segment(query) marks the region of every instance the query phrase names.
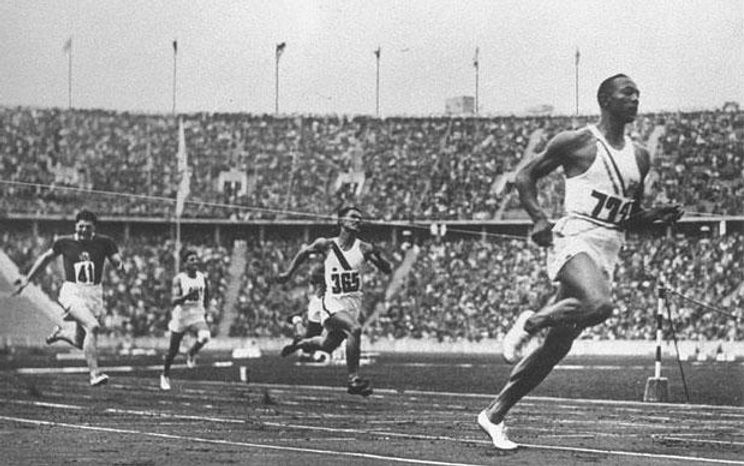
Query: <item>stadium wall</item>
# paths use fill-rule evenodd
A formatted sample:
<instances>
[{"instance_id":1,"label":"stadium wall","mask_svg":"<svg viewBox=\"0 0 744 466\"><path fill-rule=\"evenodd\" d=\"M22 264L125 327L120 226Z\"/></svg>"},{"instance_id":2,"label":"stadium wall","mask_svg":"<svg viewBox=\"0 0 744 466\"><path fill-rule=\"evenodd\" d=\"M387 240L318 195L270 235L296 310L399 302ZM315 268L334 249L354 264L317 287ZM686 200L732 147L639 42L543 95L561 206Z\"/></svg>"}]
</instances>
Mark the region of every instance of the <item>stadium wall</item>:
<instances>
[{"instance_id":1,"label":"stadium wall","mask_svg":"<svg viewBox=\"0 0 744 466\"><path fill-rule=\"evenodd\" d=\"M332 220L322 221L294 220L255 220L243 221L204 218L202 219L181 219L181 239L203 240L209 238L220 244L248 238L269 239L285 239L302 238L305 242L318 236L331 236L337 232L336 222ZM429 238L432 224L447 226L447 233L443 239L477 238L479 234L498 234L528 236L532 222L524 218L508 220L457 220L415 219L410 221L398 220L379 222L374 219L364 226L363 236L370 240L389 240L397 244L403 231L408 231L415 237ZM102 216L99 220L98 231L111 236L117 240L125 240L134 235L152 235L171 234L175 239L175 219L134 217L114 217ZM72 219L61 215L35 215L6 213L0 220L0 230L53 234L70 234L72 229ZM692 235L716 235L721 233L744 232L744 216L683 217L671 230L657 229L656 234L673 233Z\"/></svg>"},{"instance_id":2,"label":"stadium wall","mask_svg":"<svg viewBox=\"0 0 744 466\"><path fill-rule=\"evenodd\" d=\"M441 342L434 340L412 339L381 339L373 342L363 336L362 352L399 353L450 353L473 354L501 354L501 341L494 339L485 339L478 342L471 341ZM656 346L655 341L625 340L587 340L576 340L569 355L600 356L648 356L650 365L653 365ZM715 360L721 354L729 358L744 359L744 341L678 341L680 353L684 359ZM278 353L289 340L273 338L216 338L209 342L209 350L230 351L241 348L258 348L261 353ZM152 349L163 352L167 350L168 339L147 337L126 340L102 337L101 347L114 348L129 348ZM668 341L662 345L662 354L664 358L676 358L676 351L672 342Z\"/></svg>"}]
</instances>

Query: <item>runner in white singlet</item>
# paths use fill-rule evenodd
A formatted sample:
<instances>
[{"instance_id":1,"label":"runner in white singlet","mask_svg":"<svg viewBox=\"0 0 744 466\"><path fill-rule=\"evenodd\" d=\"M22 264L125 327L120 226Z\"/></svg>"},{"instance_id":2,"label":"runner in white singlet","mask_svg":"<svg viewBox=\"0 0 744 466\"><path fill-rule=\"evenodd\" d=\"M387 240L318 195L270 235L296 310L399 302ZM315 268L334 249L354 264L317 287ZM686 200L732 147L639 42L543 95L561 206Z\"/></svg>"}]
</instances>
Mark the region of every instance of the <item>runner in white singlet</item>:
<instances>
[{"instance_id":1,"label":"runner in white singlet","mask_svg":"<svg viewBox=\"0 0 744 466\"><path fill-rule=\"evenodd\" d=\"M654 222L672 223L683 214L677 205L664 206L643 210L640 205L643 192L643 182L650 165L648 150L636 145L625 134L625 126L635 120L638 108L639 92L635 82L621 74L606 79L599 87L597 96L602 116L597 125L575 131L565 131L555 136L544 151L517 173L515 181L523 206L534 222L532 238L539 246L550 248L548 256L548 273L559 285L553 302L537 312L526 311L521 314L503 340L503 357L510 362L520 361L514 368L506 385L491 404L478 415L478 425L489 434L496 449L516 449L518 445L507 438L504 427L504 419L511 408L540 383L569 351L575 338L587 327L601 323L612 314L613 304L611 295L612 275L627 229L646 226ZM554 227L538 203L537 196L537 181L560 167L564 170L566 181L565 204L566 214ZM533 351L525 356L521 354L526 343L541 329L548 329L544 341Z\"/></svg>"},{"instance_id":2,"label":"runner in white singlet","mask_svg":"<svg viewBox=\"0 0 744 466\"><path fill-rule=\"evenodd\" d=\"M348 375L348 393L368 396L373 392L369 381L358 376L362 327L359 320L362 300L362 287L361 266L367 261L373 263L378 269L387 274L392 272L391 265L374 246L357 238L362 218L361 211L355 207L342 207L338 213L340 231L339 236L332 238L318 238L309 245L302 248L293 259L288 270L277 276L277 282L285 283L303 262L313 253L324 254L325 292L323 296L323 311L326 315L323 325L325 329L323 335L301 340L281 351L284 356L299 349L306 351L322 350L330 354L345 340Z\"/></svg>"},{"instance_id":3,"label":"runner in white singlet","mask_svg":"<svg viewBox=\"0 0 744 466\"><path fill-rule=\"evenodd\" d=\"M181 254L181 260L184 265L185 271L178 274L174 277L172 285L172 297L171 301L174 306L168 328L171 332L169 349L164 359L164 369L160 376L160 389L167 391L171 389L170 378L170 368L180 349L181 341L187 331L196 335L196 339L192 347L187 351L186 358L187 367L191 368L195 366L196 355L205 344L210 340L211 334L206 320L207 304L209 300L209 288L206 277L199 269L199 258L196 252L192 250L184 250Z\"/></svg>"}]
</instances>

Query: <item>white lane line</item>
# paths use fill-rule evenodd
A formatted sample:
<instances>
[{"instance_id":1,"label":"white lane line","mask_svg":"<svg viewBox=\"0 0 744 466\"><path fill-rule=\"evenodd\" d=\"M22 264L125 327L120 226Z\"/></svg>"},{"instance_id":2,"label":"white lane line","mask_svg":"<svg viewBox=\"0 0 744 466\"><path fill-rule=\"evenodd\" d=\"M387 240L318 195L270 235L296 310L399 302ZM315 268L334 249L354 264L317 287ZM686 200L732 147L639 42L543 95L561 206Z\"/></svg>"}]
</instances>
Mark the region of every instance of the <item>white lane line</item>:
<instances>
[{"instance_id":1,"label":"white lane line","mask_svg":"<svg viewBox=\"0 0 744 466\"><path fill-rule=\"evenodd\" d=\"M46 374L63 374L86 373L90 370L85 366L76 366L74 367L50 367L18 368L15 372L19 374L35 375ZM100 367L101 371L114 373L121 372L123 373L144 370L162 370L163 366L161 363L157 365L137 366L126 365L128 366L112 366ZM234 361L217 361L204 367L216 367L220 368L231 367L234 365ZM186 364L173 364L170 369L187 369Z\"/></svg>"},{"instance_id":2,"label":"white lane line","mask_svg":"<svg viewBox=\"0 0 744 466\"><path fill-rule=\"evenodd\" d=\"M671 441L689 443L697 443L718 445L735 446L744 446L744 441L729 441L706 439L695 439L687 438L676 436L671 436L653 435L654 440L665 441Z\"/></svg>"},{"instance_id":3,"label":"white lane line","mask_svg":"<svg viewBox=\"0 0 744 466\"><path fill-rule=\"evenodd\" d=\"M6 398L5 402L17 404L33 404L41 407L56 408L74 410L82 410L87 409L83 406L64 404L60 403L38 402L29 403L22 400L7 400Z\"/></svg>"},{"instance_id":4,"label":"white lane line","mask_svg":"<svg viewBox=\"0 0 744 466\"><path fill-rule=\"evenodd\" d=\"M374 435L419 440L442 440L462 443L491 444L491 441L443 436L434 436L422 434L413 434L384 431L377 431L347 428L336 428L274 422L255 421L250 424L258 424L273 427L336 433L344 433ZM519 446L538 449L588 453L629 457L658 459L725 464L744 465L744 461L662 454L624 451L620 450L608 450L563 446L527 444L523 443ZM248 424L246 420L195 416L174 415L167 413L159 413L155 411L148 411L148 416L156 415L160 417L181 418L186 417L192 420L198 420L213 421L218 418L222 422L230 422ZM18 400L4 400L11 403L36 405L40 402ZM422 462L421 464L453 464L450 463ZM129 413L127 409L118 411ZM242 445L237 442L233 445ZM6 418L0 415L0 419Z\"/></svg>"},{"instance_id":5,"label":"white lane line","mask_svg":"<svg viewBox=\"0 0 744 466\"><path fill-rule=\"evenodd\" d=\"M552 446L525 444L519 444L522 446L539 449L552 450L556 450L570 452L592 453L604 455L612 455L628 457L660 459L665 459L679 461L687 461L695 463L708 463L723 464L744 465L744 461L697 457L693 457L677 455L659 454L632 452L612 450L604 450L588 448Z\"/></svg>"},{"instance_id":6,"label":"white lane line","mask_svg":"<svg viewBox=\"0 0 744 466\"><path fill-rule=\"evenodd\" d=\"M386 366L399 367L446 367L450 368L454 367L459 368L487 367L492 367L487 364L481 364L475 365L471 363L459 363L455 364L441 363L387 363Z\"/></svg>"},{"instance_id":7,"label":"white lane line","mask_svg":"<svg viewBox=\"0 0 744 466\"><path fill-rule=\"evenodd\" d=\"M673 409L685 412L691 412L696 409L707 410L730 410L744 412L744 406L697 404L682 404L649 402L626 400L592 399L530 396L523 398L524 401L555 403L557 402L594 405L631 406L646 408L651 407L662 407L668 410ZM494 394L458 392L433 391L375 388L375 394L382 394L432 396L439 396L463 398L491 399L496 398ZM344 387L258 383L249 383L253 387L289 390L345 391ZM20 368L15 371L21 374L46 374L88 372L87 367L67 367L65 368ZM149 370L162 369L162 365L154 365L150 366L112 366L101 370L113 372L119 371L126 372L145 369ZM190 382L211 385L225 385L223 381L194 381ZM211 365L224 364L228 367L233 365L232 361L215 362ZM176 364L172 368L186 368L186 364ZM383 398L374 394L370 398ZM235 384L242 384L236 380ZM523 401L520 405L525 406Z\"/></svg>"},{"instance_id":8,"label":"white lane line","mask_svg":"<svg viewBox=\"0 0 744 466\"><path fill-rule=\"evenodd\" d=\"M555 366L554 370L653 370L653 365L633 365L629 366L617 365L587 365L564 364ZM442 363L427 363L423 362L417 363L397 363L389 362L384 365L395 367L445 367L454 368L492 367L492 364L483 364L461 363L454 364Z\"/></svg>"},{"instance_id":9,"label":"white lane line","mask_svg":"<svg viewBox=\"0 0 744 466\"><path fill-rule=\"evenodd\" d=\"M246 420L201 416L165 413L152 410L135 410L112 408L107 408L102 411L114 414L124 414L137 415L145 417L156 417L191 420L207 421L221 423L246 424ZM12 404L28 405L72 410L83 410L90 409L83 406L57 403L50 403L34 401L6 399L1 401Z\"/></svg>"},{"instance_id":10,"label":"white lane line","mask_svg":"<svg viewBox=\"0 0 744 466\"><path fill-rule=\"evenodd\" d=\"M636 406L639 412L644 412L650 407L663 408L671 413L678 412L689 414L694 414L701 410L699 414L711 415L710 410L723 411L735 411L727 413L712 413L717 416L738 417L744 416L744 407L727 405L658 403L626 400L590 399L553 397L526 396L519 406L535 406L537 402L551 403L552 407L557 407L554 403L572 403L568 405L559 406L568 409L575 409L575 405L606 405L624 407L629 410ZM379 388L375 388L375 393L369 398L382 398L381 394L416 396L438 396L492 400L496 395L473 393L445 392L414 390L402 390ZM345 391L344 387L259 383L251 383L246 386L295 392L296 390L337 391ZM87 368L20 368L15 372L33 374L49 374L71 372L87 372ZM189 380L192 384L214 385L225 386L225 381ZM162 369L161 365L146 367L153 369ZM172 367L186 368L185 364L179 364ZM112 368L104 368L103 370L115 372ZM233 384L247 385L237 381ZM151 391L160 391L153 387ZM128 368L133 366L118 366ZM232 365L231 361L225 363ZM138 369L144 369L141 365ZM122 385L121 388L129 388Z\"/></svg>"},{"instance_id":11,"label":"white lane line","mask_svg":"<svg viewBox=\"0 0 744 466\"><path fill-rule=\"evenodd\" d=\"M706 410L728 410L744 412L743 406L697 404L682 404L649 402L626 400L593 399L573 398L527 396L522 400L536 402L546 402L552 405L557 402L579 404L643 407L642 411L649 407L654 407L677 410L688 413L697 409ZM401 395L440 396L462 398L471 398L492 400L496 394L484 394L478 393L412 390L402 390L374 388L375 393ZM287 390L294 390L345 391L343 387L308 385L275 384L267 383L251 383L250 386L263 388ZM210 384L221 384L225 382L209 381L199 381L199 383ZM526 403L520 402L521 407ZM375 397L374 393L371 397Z\"/></svg>"},{"instance_id":12,"label":"white lane line","mask_svg":"<svg viewBox=\"0 0 744 466\"><path fill-rule=\"evenodd\" d=\"M634 365L636 366L608 365L570 365L567 364L563 365L558 365L553 369L564 370L631 370L649 370L653 368L652 366Z\"/></svg>"},{"instance_id":13,"label":"white lane line","mask_svg":"<svg viewBox=\"0 0 744 466\"><path fill-rule=\"evenodd\" d=\"M64 427L75 429L121 434L145 436L174 440L179 440L211 444L234 446L290 452L319 454L329 456L361 458L400 463L433 465L440 466L478 466L470 463L458 463L430 460L424 460L366 453L347 452L275 445L213 439L135 430L84 425L4 416L0 416L2 420L42 426Z\"/></svg>"}]
</instances>

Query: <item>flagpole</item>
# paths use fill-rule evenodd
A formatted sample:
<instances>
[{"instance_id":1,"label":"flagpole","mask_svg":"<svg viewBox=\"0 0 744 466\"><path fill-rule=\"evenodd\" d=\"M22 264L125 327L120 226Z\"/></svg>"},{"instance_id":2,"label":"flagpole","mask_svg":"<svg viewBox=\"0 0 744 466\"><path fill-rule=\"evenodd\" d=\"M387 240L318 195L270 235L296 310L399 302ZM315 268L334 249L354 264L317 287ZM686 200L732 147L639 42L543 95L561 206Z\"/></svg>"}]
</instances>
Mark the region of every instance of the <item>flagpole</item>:
<instances>
[{"instance_id":1,"label":"flagpole","mask_svg":"<svg viewBox=\"0 0 744 466\"><path fill-rule=\"evenodd\" d=\"M575 57L575 104L576 110L575 110L577 117L579 114L579 67L580 55L579 50L577 47Z\"/></svg>"},{"instance_id":2,"label":"flagpole","mask_svg":"<svg viewBox=\"0 0 744 466\"><path fill-rule=\"evenodd\" d=\"M281 45L277 44L275 52L275 114L279 114L279 61L281 53Z\"/></svg>"},{"instance_id":3,"label":"flagpole","mask_svg":"<svg viewBox=\"0 0 744 466\"><path fill-rule=\"evenodd\" d=\"M381 49L378 45L378 49L375 51L376 59L376 115L379 119L380 115L380 95L379 91L380 79L380 59Z\"/></svg>"},{"instance_id":4,"label":"flagpole","mask_svg":"<svg viewBox=\"0 0 744 466\"><path fill-rule=\"evenodd\" d=\"M176 232L176 238L174 252L174 275L180 272L180 256L179 252L181 248L181 216L178 210L178 193L177 195L175 222ZM176 97L177 75L177 40L173 40L173 75L172 98L172 112L175 118L176 112ZM179 126L178 133L180 139L180 127L181 123L179 118L178 122ZM179 190L180 188L180 179L179 181Z\"/></svg>"},{"instance_id":5,"label":"flagpole","mask_svg":"<svg viewBox=\"0 0 744 466\"><path fill-rule=\"evenodd\" d=\"M174 263L175 269L174 274L178 274L180 270L180 256L179 252L181 249L181 216L178 210L178 199L179 195L177 192L176 198L177 198L175 206L176 226L176 238L174 254ZM179 118L179 136L180 134L180 125L181 123ZM179 189L180 190L181 179L179 179Z\"/></svg>"},{"instance_id":6,"label":"flagpole","mask_svg":"<svg viewBox=\"0 0 744 466\"><path fill-rule=\"evenodd\" d=\"M70 37L69 41L68 58L68 109L72 109L72 42Z\"/></svg>"},{"instance_id":7,"label":"flagpole","mask_svg":"<svg viewBox=\"0 0 744 466\"><path fill-rule=\"evenodd\" d=\"M175 39L173 42L173 75L172 98L172 112L175 116L176 110L176 80L177 74L176 76L177 70L177 42Z\"/></svg>"},{"instance_id":8,"label":"flagpole","mask_svg":"<svg viewBox=\"0 0 744 466\"><path fill-rule=\"evenodd\" d=\"M174 254L175 274L177 274L180 270L180 256L179 252L181 248L181 228L180 215L176 215L176 238Z\"/></svg>"},{"instance_id":9,"label":"flagpole","mask_svg":"<svg viewBox=\"0 0 744 466\"><path fill-rule=\"evenodd\" d=\"M275 60L275 114L278 114L279 110L279 59L278 54Z\"/></svg>"},{"instance_id":10,"label":"flagpole","mask_svg":"<svg viewBox=\"0 0 744 466\"><path fill-rule=\"evenodd\" d=\"M478 55L479 53L479 49L480 48L476 47L475 58L474 62L475 72L475 114L478 115L479 111L479 59Z\"/></svg>"}]
</instances>

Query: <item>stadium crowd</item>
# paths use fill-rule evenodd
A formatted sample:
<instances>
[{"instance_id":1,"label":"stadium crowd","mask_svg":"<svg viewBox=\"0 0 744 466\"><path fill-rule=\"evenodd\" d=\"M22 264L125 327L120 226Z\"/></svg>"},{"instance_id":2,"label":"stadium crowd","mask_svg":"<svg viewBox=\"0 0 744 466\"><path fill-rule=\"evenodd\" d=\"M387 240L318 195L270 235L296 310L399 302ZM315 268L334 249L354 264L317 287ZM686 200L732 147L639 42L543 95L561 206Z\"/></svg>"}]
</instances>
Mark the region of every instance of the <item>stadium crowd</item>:
<instances>
[{"instance_id":1,"label":"stadium crowd","mask_svg":"<svg viewBox=\"0 0 744 466\"><path fill-rule=\"evenodd\" d=\"M411 218L485 220L502 218L506 211L519 211L518 199L509 191L509 177L526 152L539 151L555 132L585 124L585 120L565 117L431 118L387 118L320 116L277 117L265 115L200 113L184 116L186 144L191 170L192 195L184 216L239 219L288 217L298 213L324 215L344 199L352 197L367 209L369 216L386 220ZM3 131L0 135L0 176L3 180L0 212L51 214L70 213L82 198L91 209L116 215L172 217L174 204L161 198L174 198L178 178L176 163L178 123L172 116L123 113L94 110L71 110L0 107ZM697 212L733 214L743 212L738 200L744 192L744 112L675 113L640 116L632 131L633 137L645 142L659 128L649 192L660 200L678 201ZM561 212L562 179L557 175L544 182L553 185L542 191L544 204L554 213ZM220 174L231 169L245 175L244 186L219 186Z\"/></svg>"}]
</instances>

